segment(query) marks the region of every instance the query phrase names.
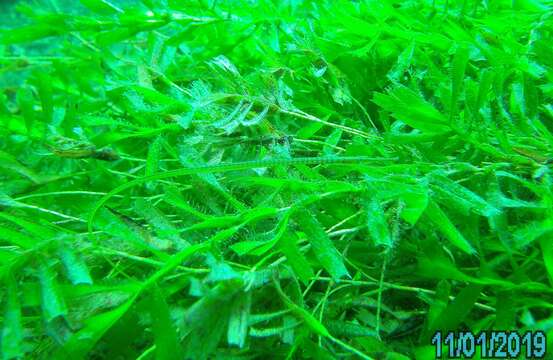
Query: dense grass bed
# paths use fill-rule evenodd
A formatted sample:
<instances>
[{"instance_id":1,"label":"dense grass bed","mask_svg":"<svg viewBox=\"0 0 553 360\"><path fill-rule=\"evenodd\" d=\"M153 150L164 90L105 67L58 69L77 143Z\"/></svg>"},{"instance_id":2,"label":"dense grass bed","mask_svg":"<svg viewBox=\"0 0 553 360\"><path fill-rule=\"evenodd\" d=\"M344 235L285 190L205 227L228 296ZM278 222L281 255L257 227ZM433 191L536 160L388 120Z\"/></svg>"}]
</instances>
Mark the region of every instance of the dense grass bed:
<instances>
[{"instance_id":1,"label":"dense grass bed","mask_svg":"<svg viewBox=\"0 0 553 360\"><path fill-rule=\"evenodd\" d=\"M553 340L553 193L551 167L553 160L553 2L545 0L353 1L144 0L140 1L5 1L0 11L0 349L1 359L434 359L436 354L435 332L501 330L544 335L525 354L538 359ZM475 360L483 357L477 346Z\"/></svg>"}]
</instances>

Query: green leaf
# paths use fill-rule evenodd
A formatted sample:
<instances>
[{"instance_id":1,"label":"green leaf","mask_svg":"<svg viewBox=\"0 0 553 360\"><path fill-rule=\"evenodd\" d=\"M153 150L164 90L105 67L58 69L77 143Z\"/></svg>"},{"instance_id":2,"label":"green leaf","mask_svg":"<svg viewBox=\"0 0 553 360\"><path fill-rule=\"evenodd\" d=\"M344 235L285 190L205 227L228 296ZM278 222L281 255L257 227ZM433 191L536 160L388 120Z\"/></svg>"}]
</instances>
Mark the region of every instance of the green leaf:
<instances>
[{"instance_id":1,"label":"green leaf","mask_svg":"<svg viewBox=\"0 0 553 360\"><path fill-rule=\"evenodd\" d=\"M391 249L393 246L393 240L391 236L385 214L379 200L373 196L366 201L365 205L367 216L367 226L369 234L375 246L383 246L387 249Z\"/></svg>"},{"instance_id":2,"label":"green leaf","mask_svg":"<svg viewBox=\"0 0 553 360\"><path fill-rule=\"evenodd\" d=\"M249 322L249 316L251 308L251 292L247 292L237 297L231 308L227 333L227 340L230 345L235 345L241 348L243 348L247 339Z\"/></svg>"},{"instance_id":3,"label":"green leaf","mask_svg":"<svg viewBox=\"0 0 553 360\"><path fill-rule=\"evenodd\" d=\"M436 330L440 330L444 333L452 329L456 329L465 319L473 308L475 303L480 296L483 289L483 285L471 284L461 290L451 303L443 310L433 324L431 334Z\"/></svg>"},{"instance_id":4,"label":"green leaf","mask_svg":"<svg viewBox=\"0 0 553 360\"><path fill-rule=\"evenodd\" d=\"M439 322L443 312L447 307L449 303L449 298L451 290L451 286L449 282L445 280L440 280L437 286L435 295L429 309L425 325L425 331L421 335L420 340L424 341L433 335L432 330L436 328L435 325Z\"/></svg>"},{"instance_id":5,"label":"green leaf","mask_svg":"<svg viewBox=\"0 0 553 360\"><path fill-rule=\"evenodd\" d=\"M162 144L163 138L159 135L150 145L148 152L145 172L145 176L149 176L154 174L159 171L160 162L161 158ZM148 185L152 188L153 186L153 182Z\"/></svg>"},{"instance_id":6,"label":"green leaf","mask_svg":"<svg viewBox=\"0 0 553 360\"><path fill-rule=\"evenodd\" d=\"M6 277L7 287L7 298L3 321L1 349L3 359L14 359L24 357L23 342L23 329L21 315L21 308L16 281L10 274Z\"/></svg>"},{"instance_id":7,"label":"green leaf","mask_svg":"<svg viewBox=\"0 0 553 360\"><path fill-rule=\"evenodd\" d=\"M379 106L385 110L393 114L394 117L416 129L430 133L437 133L449 131L449 126L446 118L428 102L418 94L412 90L402 85L397 85L385 94L375 93L373 101Z\"/></svg>"},{"instance_id":8,"label":"green leaf","mask_svg":"<svg viewBox=\"0 0 553 360\"><path fill-rule=\"evenodd\" d=\"M82 284L86 284L91 285L93 282L90 276L89 271L85 263L78 254L77 255L70 246L66 245L62 245L60 248L60 257L62 262L66 268L67 274L72 284L77 285Z\"/></svg>"},{"instance_id":9,"label":"green leaf","mask_svg":"<svg viewBox=\"0 0 553 360\"><path fill-rule=\"evenodd\" d=\"M387 77L393 82L401 82L402 78L401 78L407 70L413 61L413 57L415 49L415 43L413 40L409 45L409 46L404 49L398 57L396 63L392 69L388 72Z\"/></svg>"},{"instance_id":10,"label":"green leaf","mask_svg":"<svg viewBox=\"0 0 553 360\"><path fill-rule=\"evenodd\" d=\"M185 260L191 256L207 248L207 244L197 244L184 249L170 257L166 263L157 271L149 277L137 288L132 288L132 296L126 301L114 309L88 318L84 322L84 327L72 335L64 345L55 353L54 358L70 355L75 358L83 358L92 350L95 345L110 328L119 321L122 316L126 314L140 294L148 289L159 281L164 276L178 266Z\"/></svg>"},{"instance_id":11,"label":"green leaf","mask_svg":"<svg viewBox=\"0 0 553 360\"><path fill-rule=\"evenodd\" d=\"M13 171L19 174L37 184L39 184L44 180L32 170L27 167L22 165L15 157L6 152L0 151L0 168ZM29 128L32 128L32 123L28 124ZM30 115L33 120L34 122L34 115Z\"/></svg>"},{"instance_id":12,"label":"green leaf","mask_svg":"<svg viewBox=\"0 0 553 360\"><path fill-rule=\"evenodd\" d=\"M21 216L17 217L10 215L6 213L0 213L0 218L11 222L19 226L31 234L41 239L48 239L52 238L56 235L56 231L50 226L41 225L31 221Z\"/></svg>"},{"instance_id":13,"label":"green leaf","mask_svg":"<svg viewBox=\"0 0 553 360\"><path fill-rule=\"evenodd\" d=\"M180 237L179 231L165 216L161 211L157 209L147 201L141 198L140 198L135 201L135 209L155 230L157 235L161 238L170 240L176 247L182 248L190 245L190 243Z\"/></svg>"},{"instance_id":14,"label":"green leaf","mask_svg":"<svg viewBox=\"0 0 553 360\"><path fill-rule=\"evenodd\" d=\"M492 216L498 214L500 211L490 204L480 196L472 191L461 185L440 174L432 173L429 177L431 189L435 192L437 198L440 202L456 209L467 215L471 212L484 216Z\"/></svg>"},{"instance_id":15,"label":"green leaf","mask_svg":"<svg viewBox=\"0 0 553 360\"><path fill-rule=\"evenodd\" d=\"M184 348L186 352L186 358L203 359L208 359L216 348L228 327L229 317L231 313L233 304L235 303L239 285L235 283L225 282L219 284L212 289L203 297L188 308L184 316Z\"/></svg>"},{"instance_id":16,"label":"green leaf","mask_svg":"<svg viewBox=\"0 0 553 360\"><path fill-rule=\"evenodd\" d=\"M17 102L21 111L23 115L23 119L25 120L25 126L27 129L27 133L31 133L33 126L35 122L35 111L33 107L33 94L28 87L21 87L17 93Z\"/></svg>"},{"instance_id":17,"label":"green leaf","mask_svg":"<svg viewBox=\"0 0 553 360\"><path fill-rule=\"evenodd\" d=\"M243 122L247 115L250 111L253 105L252 103L244 103L242 100L227 116L220 120L213 123L213 126L225 130L226 133L229 134L233 133L238 126Z\"/></svg>"},{"instance_id":18,"label":"green leaf","mask_svg":"<svg viewBox=\"0 0 553 360\"><path fill-rule=\"evenodd\" d=\"M25 43L48 37L57 35L65 30L63 27L63 23L61 23L59 27L53 26L50 24L35 24L22 27L8 31L3 31L0 35L0 43L7 45Z\"/></svg>"},{"instance_id":19,"label":"green leaf","mask_svg":"<svg viewBox=\"0 0 553 360\"><path fill-rule=\"evenodd\" d=\"M297 137L303 139L309 139L313 137L322 127L323 129L323 124L322 124L318 122L311 122L300 129L297 133Z\"/></svg>"},{"instance_id":20,"label":"green leaf","mask_svg":"<svg viewBox=\"0 0 553 360\"><path fill-rule=\"evenodd\" d=\"M327 137L325 141L325 145L323 149L323 153L326 155L331 155L335 153L335 148L338 144L341 138L343 131L340 129L334 129L332 133Z\"/></svg>"},{"instance_id":21,"label":"green leaf","mask_svg":"<svg viewBox=\"0 0 553 360\"><path fill-rule=\"evenodd\" d=\"M47 124L51 123L53 119L54 108L54 104L52 84L52 78L48 74L42 73L37 74L37 81L36 81L40 99L42 107L43 121Z\"/></svg>"},{"instance_id":22,"label":"green leaf","mask_svg":"<svg viewBox=\"0 0 553 360\"><path fill-rule=\"evenodd\" d=\"M469 60L469 48L463 45L457 47L451 66L451 98L450 113L452 117L457 115L458 103L459 98L463 84L464 79L465 75L465 71Z\"/></svg>"},{"instance_id":23,"label":"green leaf","mask_svg":"<svg viewBox=\"0 0 553 360\"><path fill-rule=\"evenodd\" d=\"M183 351L179 343L177 332L170 315L170 309L166 301L162 292L159 287L154 285L151 290L150 303L149 307L152 318L152 329L155 337L156 355L156 359L163 360L167 360L182 357Z\"/></svg>"},{"instance_id":24,"label":"green leaf","mask_svg":"<svg viewBox=\"0 0 553 360\"><path fill-rule=\"evenodd\" d=\"M344 264L342 257L316 218L309 211L305 210L306 211L298 211L295 216L298 223L302 230L306 235L316 257L321 264L337 282L344 277L349 277L349 274Z\"/></svg>"},{"instance_id":25,"label":"green leaf","mask_svg":"<svg viewBox=\"0 0 553 360\"><path fill-rule=\"evenodd\" d=\"M468 254L475 254L475 250L471 244L464 237L438 205L434 201L429 201L425 214L428 218L445 237L455 246L459 249Z\"/></svg>"},{"instance_id":26,"label":"green leaf","mask_svg":"<svg viewBox=\"0 0 553 360\"><path fill-rule=\"evenodd\" d=\"M299 317L300 317L313 332L321 336L330 338L331 337L330 333L322 323L318 320L310 313L306 310L293 302L288 298L282 290L279 283L275 281L275 285L278 292L283 300L290 309Z\"/></svg>"},{"instance_id":27,"label":"green leaf","mask_svg":"<svg viewBox=\"0 0 553 360\"><path fill-rule=\"evenodd\" d=\"M56 273L46 263L42 262L39 268L39 276L41 291L41 299L43 316L47 323L59 317L67 316L67 309L64 298L61 295L58 284L56 280Z\"/></svg>"},{"instance_id":28,"label":"green leaf","mask_svg":"<svg viewBox=\"0 0 553 360\"><path fill-rule=\"evenodd\" d=\"M416 187L412 190L408 190L404 193L400 195L401 200L404 202L405 206L401 213L401 218L410 224L415 225L426 210L429 201L428 196L428 190L423 187L418 188Z\"/></svg>"},{"instance_id":29,"label":"green leaf","mask_svg":"<svg viewBox=\"0 0 553 360\"><path fill-rule=\"evenodd\" d=\"M53 356L55 358L59 358L67 356L78 359L80 358L84 358L102 337L128 310L134 302L134 298L131 298L121 305L112 310L107 311L100 314L89 317L84 321L84 327L72 335L68 340Z\"/></svg>"},{"instance_id":30,"label":"green leaf","mask_svg":"<svg viewBox=\"0 0 553 360\"><path fill-rule=\"evenodd\" d=\"M107 14L107 15L119 13L123 13L123 10L122 10L113 4L105 0L79 0L82 4L92 11L101 14Z\"/></svg>"},{"instance_id":31,"label":"green leaf","mask_svg":"<svg viewBox=\"0 0 553 360\"><path fill-rule=\"evenodd\" d=\"M246 126L255 126L261 123L261 122L266 116L268 112L270 106L266 106L265 108L249 120L246 120L245 117L240 121L241 125Z\"/></svg>"},{"instance_id":32,"label":"green leaf","mask_svg":"<svg viewBox=\"0 0 553 360\"><path fill-rule=\"evenodd\" d=\"M37 241L31 237L26 235L19 231L12 230L12 229L0 226L0 240L20 247L24 249L29 249L36 245Z\"/></svg>"},{"instance_id":33,"label":"green leaf","mask_svg":"<svg viewBox=\"0 0 553 360\"><path fill-rule=\"evenodd\" d=\"M281 239L279 243L280 249L293 269L295 273L302 282L306 284L314 277L314 273L310 263L306 260L305 256L301 253L297 242L298 238L294 233L288 231Z\"/></svg>"},{"instance_id":34,"label":"green leaf","mask_svg":"<svg viewBox=\"0 0 553 360\"><path fill-rule=\"evenodd\" d=\"M541 239L540 243L543 254L544 262L546 268L548 273L549 277L550 284L553 284L553 248L551 245L550 247L551 241L551 237L549 236L543 236Z\"/></svg>"},{"instance_id":35,"label":"green leaf","mask_svg":"<svg viewBox=\"0 0 553 360\"><path fill-rule=\"evenodd\" d=\"M542 236L546 236L553 231L553 219L549 218L542 221L534 221L528 224L526 224L515 230L513 234L513 245L514 249L521 249L542 237Z\"/></svg>"},{"instance_id":36,"label":"green leaf","mask_svg":"<svg viewBox=\"0 0 553 360\"><path fill-rule=\"evenodd\" d=\"M129 243L137 247L151 252L162 258L167 258L166 254L160 251L153 243L150 236L146 233L132 221L129 219L116 214L106 208L102 208L96 224L97 228L121 240Z\"/></svg>"},{"instance_id":37,"label":"green leaf","mask_svg":"<svg viewBox=\"0 0 553 360\"><path fill-rule=\"evenodd\" d=\"M173 187L166 187L165 190L164 200L168 203L184 211L189 214L194 216L202 220L206 220L209 216L197 210L188 203L182 196L179 192L177 188Z\"/></svg>"},{"instance_id":38,"label":"green leaf","mask_svg":"<svg viewBox=\"0 0 553 360\"><path fill-rule=\"evenodd\" d=\"M240 275L228 264L224 261L218 260L209 255L208 254L207 261L208 265L210 266L211 270L209 274L205 279L206 282L215 282L226 281L234 279L239 279Z\"/></svg>"}]
</instances>

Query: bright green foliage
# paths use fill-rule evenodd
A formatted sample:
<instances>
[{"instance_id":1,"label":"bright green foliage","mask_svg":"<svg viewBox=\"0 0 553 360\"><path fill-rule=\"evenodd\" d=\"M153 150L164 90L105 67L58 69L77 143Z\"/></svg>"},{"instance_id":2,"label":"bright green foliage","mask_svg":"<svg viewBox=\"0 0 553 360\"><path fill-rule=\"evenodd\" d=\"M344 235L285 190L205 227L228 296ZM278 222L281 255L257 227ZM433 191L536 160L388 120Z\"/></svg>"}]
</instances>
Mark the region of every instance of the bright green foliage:
<instances>
[{"instance_id":1,"label":"bright green foliage","mask_svg":"<svg viewBox=\"0 0 553 360\"><path fill-rule=\"evenodd\" d=\"M393 247L393 240L390 233L384 211L378 199L373 196L366 201L367 223L367 229L374 246L383 246L389 248Z\"/></svg>"},{"instance_id":2,"label":"bright green foliage","mask_svg":"<svg viewBox=\"0 0 553 360\"><path fill-rule=\"evenodd\" d=\"M553 161L553 1L547 0L438 0L434 1L362 0L192 0L22 0L0 2L0 358L9 359L418 359L434 358L430 339L435 330L544 330L553 345L553 186L551 168Z\"/></svg>"},{"instance_id":3,"label":"bright green foliage","mask_svg":"<svg viewBox=\"0 0 553 360\"><path fill-rule=\"evenodd\" d=\"M335 280L339 281L344 276L349 276L348 272L343 262L342 257L316 218L306 210L301 210L297 212L297 218L298 224L308 239L315 255L321 264Z\"/></svg>"},{"instance_id":4,"label":"bright green foliage","mask_svg":"<svg viewBox=\"0 0 553 360\"><path fill-rule=\"evenodd\" d=\"M6 284L6 307L3 318L4 322L2 333L2 352L3 358L10 359L17 358L23 356L24 352L22 347L23 343L23 332L21 320L21 308L18 296L18 290L13 277L7 275Z\"/></svg>"}]
</instances>

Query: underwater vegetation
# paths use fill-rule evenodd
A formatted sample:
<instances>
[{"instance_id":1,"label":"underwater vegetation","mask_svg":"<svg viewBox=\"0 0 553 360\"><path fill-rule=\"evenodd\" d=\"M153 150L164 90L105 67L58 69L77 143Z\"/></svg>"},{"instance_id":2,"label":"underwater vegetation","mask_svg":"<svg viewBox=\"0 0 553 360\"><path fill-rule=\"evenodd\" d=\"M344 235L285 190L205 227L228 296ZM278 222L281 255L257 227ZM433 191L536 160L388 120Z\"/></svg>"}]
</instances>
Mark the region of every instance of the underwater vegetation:
<instances>
[{"instance_id":1,"label":"underwater vegetation","mask_svg":"<svg viewBox=\"0 0 553 360\"><path fill-rule=\"evenodd\" d=\"M262 0L132 1L88 0L3 1L0 5L0 355L1 359L411 359L458 358L473 351L475 358L548 358L553 340L553 0L358 0Z\"/></svg>"}]
</instances>

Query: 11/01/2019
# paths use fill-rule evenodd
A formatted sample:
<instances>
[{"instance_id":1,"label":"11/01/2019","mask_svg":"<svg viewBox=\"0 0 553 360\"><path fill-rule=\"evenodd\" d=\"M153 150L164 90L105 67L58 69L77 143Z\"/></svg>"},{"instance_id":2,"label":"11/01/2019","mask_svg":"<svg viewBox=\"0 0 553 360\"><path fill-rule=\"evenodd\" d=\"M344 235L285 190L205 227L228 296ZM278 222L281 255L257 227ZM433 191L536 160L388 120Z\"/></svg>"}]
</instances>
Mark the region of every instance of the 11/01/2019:
<instances>
[{"instance_id":1,"label":"11/01/2019","mask_svg":"<svg viewBox=\"0 0 553 360\"><path fill-rule=\"evenodd\" d=\"M457 332L453 331L445 332L437 331L433 336L430 343L435 346L436 351L435 354L437 359L447 356L447 358L471 358L479 353L481 358L506 359L511 359L523 356L529 359L541 359L545 358L547 345L546 336L543 331L527 331L521 334L517 331L483 331L476 334L469 331L461 331Z\"/></svg>"}]
</instances>

